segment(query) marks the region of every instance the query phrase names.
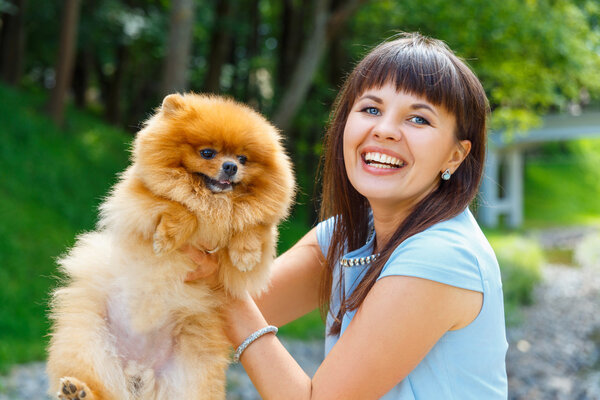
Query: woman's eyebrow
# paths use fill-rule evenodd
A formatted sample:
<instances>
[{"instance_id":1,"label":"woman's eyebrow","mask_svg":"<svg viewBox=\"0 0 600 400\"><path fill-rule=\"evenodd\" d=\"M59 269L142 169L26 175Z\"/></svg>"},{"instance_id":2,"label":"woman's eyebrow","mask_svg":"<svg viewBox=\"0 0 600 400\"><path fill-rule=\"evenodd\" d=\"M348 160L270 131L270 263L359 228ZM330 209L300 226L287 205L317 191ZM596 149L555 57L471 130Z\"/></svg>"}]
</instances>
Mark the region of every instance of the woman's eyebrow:
<instances>
[{"instance_id":1,"label":"woman's eyebrow","mask_svg":"<svg viewBox=\"0 0 600 400\"><path fill-rule=\"evenodd\" d=\"M370 99L380 104L384 103L382 102L384 101L380 98L374 95L369 94L365 94L367 95L362 96L358 99L359 101L365 99Z\"/></svg>"},{"instance_id":2,"label":"woman's eyebrow","mask_svg":"<svg viewBox=\"0 0 600 400\"><path fill-rule=\"evenodd\" d=\"M416 110L420 109L424 109L422 108L429 110L436 116L438 116L438 115L434 108L431 106L427 104L423 103L415 103L411 105L411 108Z\"/></svg>"}]
</instances>

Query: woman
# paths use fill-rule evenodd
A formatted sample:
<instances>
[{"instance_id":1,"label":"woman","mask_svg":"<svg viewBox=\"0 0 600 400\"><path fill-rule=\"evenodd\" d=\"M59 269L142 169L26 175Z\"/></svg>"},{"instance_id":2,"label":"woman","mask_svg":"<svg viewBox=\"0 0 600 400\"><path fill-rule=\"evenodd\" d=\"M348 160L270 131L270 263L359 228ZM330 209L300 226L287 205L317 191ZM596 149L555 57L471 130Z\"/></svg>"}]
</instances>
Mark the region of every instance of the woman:
<instances>
[{"instance_id":1,"label":"woman","mask_svg":"<svg viewBox=\"0 0 600 400\"><path fill-rule=\"evenodd\" d=\"M258 299L247 298L230 305L227 311L228 337L240 354L243 365L263 399L505 399L507 395L505 364L506 343L500 272L493 252L467 207L477 192L484 163L487 102L483 88L471 70L441 42L412 33L377 46L357 65L338 96L326 140L323 183L322 222L276 260L270 289ZM273 334L261 329L268 325L282 326L319 306L327 308L326 357L312 379L306 375ZM209 271L203 266L190 279L206 275ZM206 262L205 255L189 252L201 264Z\"/></svg>"}]
</instances>

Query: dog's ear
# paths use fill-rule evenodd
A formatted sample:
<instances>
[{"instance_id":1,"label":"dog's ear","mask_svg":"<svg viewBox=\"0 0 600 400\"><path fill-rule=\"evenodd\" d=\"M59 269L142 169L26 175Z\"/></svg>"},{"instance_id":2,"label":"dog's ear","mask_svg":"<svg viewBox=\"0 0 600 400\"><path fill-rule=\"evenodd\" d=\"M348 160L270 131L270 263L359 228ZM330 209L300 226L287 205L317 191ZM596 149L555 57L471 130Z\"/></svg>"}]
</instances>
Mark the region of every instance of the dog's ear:
<instances>
[{"instance_id":1,"label":"dog's ear","mask_svg":"<svg viewBox=\"0 0 600 400\"><path fill-rule=\"evenodd\" d=\"M175 94L171 94L166 96L162 102L161 111L166 115L171 115L175 114L178 110L183 109L184 105L183 97L177 93Z\"/></svg>"}]
</instances>

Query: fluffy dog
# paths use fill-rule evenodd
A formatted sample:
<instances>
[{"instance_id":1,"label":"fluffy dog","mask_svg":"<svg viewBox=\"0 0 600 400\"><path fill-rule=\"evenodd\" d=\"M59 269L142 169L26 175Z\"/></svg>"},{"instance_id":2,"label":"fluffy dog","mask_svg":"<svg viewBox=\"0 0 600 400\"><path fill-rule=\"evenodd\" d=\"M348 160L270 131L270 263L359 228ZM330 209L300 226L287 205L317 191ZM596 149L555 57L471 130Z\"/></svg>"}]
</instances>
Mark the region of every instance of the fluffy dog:
<instances>
[{"instance_id":1,"label":"fluffy dog","mask_svg":"<svg viewBox=\"0 0 600 400\"><path fill-rule=\"evenodd\" d=\"M58 263L69 281L54 292L50 315L53 321L48 363L50 391L62 399L221 399L225 397L225 371L228 364L229 350L219 309L228 296L239 296L247 290L255 295L267 286L270 265L274 257L277 234L276 225L286 216L293 197L294 183L290 161L285 153L277 130L255 111L231 100L213 96L187 94L167 96L160 107L137 135L133 148L132 161L101 207L97 230L79 236L75 245ZM203 281L184 283L185 275L197 267L178 249L187 244L198 244L217 251L219 285L215 287Z\"/></svg>"}]
</instances>

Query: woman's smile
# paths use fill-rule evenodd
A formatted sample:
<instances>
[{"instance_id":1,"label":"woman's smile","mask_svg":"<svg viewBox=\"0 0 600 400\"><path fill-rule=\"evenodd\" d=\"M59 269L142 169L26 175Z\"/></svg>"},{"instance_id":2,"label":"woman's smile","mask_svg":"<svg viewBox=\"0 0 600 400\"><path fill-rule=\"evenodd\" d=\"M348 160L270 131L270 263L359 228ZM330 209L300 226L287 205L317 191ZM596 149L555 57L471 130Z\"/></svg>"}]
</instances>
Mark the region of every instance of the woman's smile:
<instances>
[{"instance_id":1,"label":"woman's smile","mask_svg":"<svg viewBox=\"0 0 600 400\"><path fill-rule=\"evenodd\" d=\"M385 175L394 174L398 172L407 165L402 156L399 154L388 149L372 146L362 149L361 159L363 168L367 172L376 175Z\"/></svg>"},{"instance_id":2,"label":"woman's smile","mask_svg":"<svg viewBox=\"0 0 600 400\"><path fill-rule=\"evenodd\" d=\"M461 147L455 137L455 117L440 106L433 105L423 97L403 92L397 92L393 84L386 84L381 87L368 89L356 99L348 116L344 132L344 161L348 178L356 190L368 199L372 207L379 203L396 208L400 206L409 208L436 188L440 181L440 174L448 168L454 171L455 160L462 159L462 154L457 150Z\"/></svg>"}]
</instances>

